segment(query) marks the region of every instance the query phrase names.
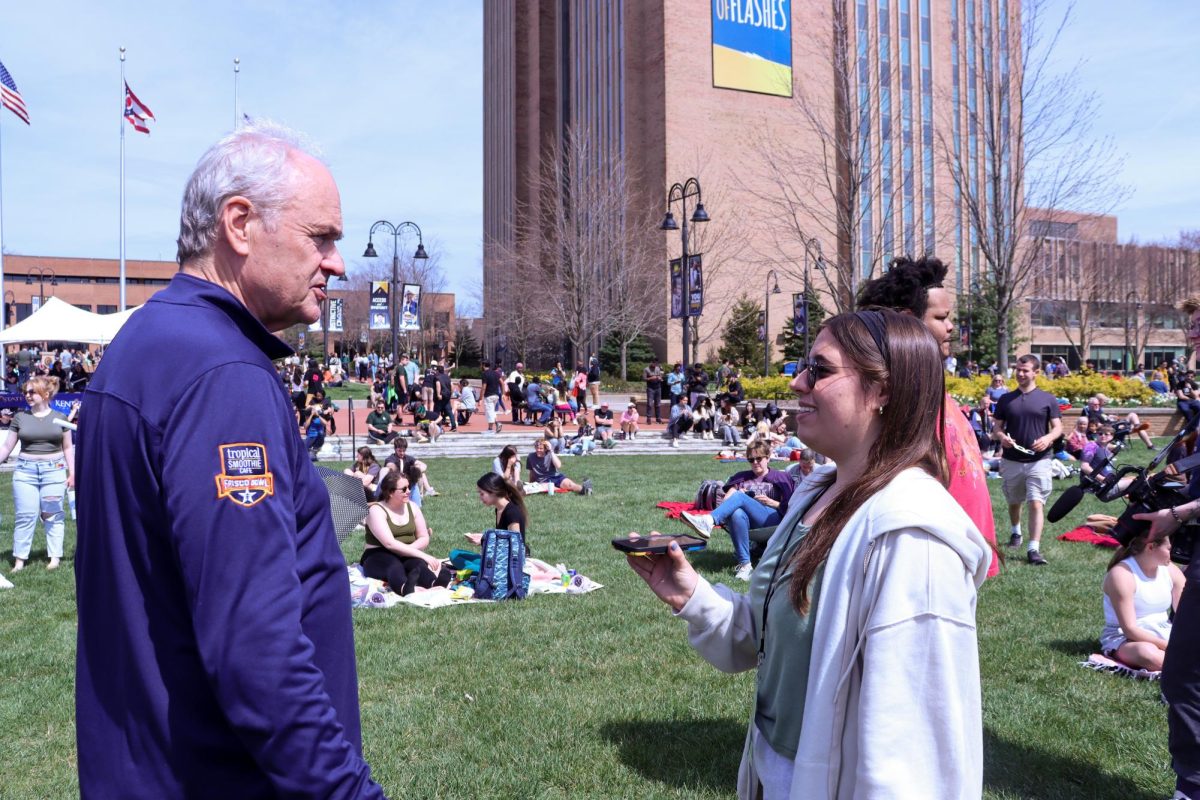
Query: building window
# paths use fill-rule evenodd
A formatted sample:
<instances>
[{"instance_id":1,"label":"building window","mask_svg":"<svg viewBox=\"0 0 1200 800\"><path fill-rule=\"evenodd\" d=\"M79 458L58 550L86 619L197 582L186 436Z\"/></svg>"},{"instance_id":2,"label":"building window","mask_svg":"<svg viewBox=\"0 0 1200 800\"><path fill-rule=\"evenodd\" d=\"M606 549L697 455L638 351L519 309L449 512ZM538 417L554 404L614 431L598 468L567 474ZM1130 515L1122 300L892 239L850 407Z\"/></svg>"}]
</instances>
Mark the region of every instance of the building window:
<instances>
[{"instance_id":1,"label":"building window","mask_svg":"<svg viewBox=\"0 0 1200 800\"><path fill-rule=\"evenodd\" d=\"M1142 361L1143 366L1148 369L1152 369L1165 362L1169 363L1177 358L1182 360L1184 355L1184 350L1181 348L1170 348L1158 347L1153 349L1149 348L1143 350Z\"/></svg>"},{"instance_id":2,"label":"building window","mask_svg":"<svg viewBox=\"0 0 1200 800\"><path fill-rule=\"evenodd\" d=\"M1090 360L1094 362L1097 370L1103 371L1116 370L1123 370L1127 368L1127 349L1122 346L1093 346L1090 352Z\"/></svg>"},{"instance_id":3,"label":"building window","mask_svg":"<svg viewBox=\"0 0 1200 800\"><path fill-rule=\"evenodd\" d=\"M1046 220L1030 220L1030 235L1050 238L1073 239L1079 239L1078 223L1071 223Z\"/></svg>"},{"instance_id":4,"label":"building window","mask_svg":"<svg viewBox=\"0 0 1200 800\"><path fill-rule=\"evenodd\" d=\"M99 314L107 314L116 313L118 309L118 305L97 304L95 307L95 312Z\"/></svg>"},{"instance_id":5,"label":"building window","mask_svg":"<svg viewBox=\"0 0 1200 800\"><path fill-rule=\"evenodd\" d=\"M1046 327L1077 327L1080 323L1078 311L1078 306L1074 303L1066 303L1062 301L1046 300L1031 300L1031 325Z\"/></svg>"}]
</instances>

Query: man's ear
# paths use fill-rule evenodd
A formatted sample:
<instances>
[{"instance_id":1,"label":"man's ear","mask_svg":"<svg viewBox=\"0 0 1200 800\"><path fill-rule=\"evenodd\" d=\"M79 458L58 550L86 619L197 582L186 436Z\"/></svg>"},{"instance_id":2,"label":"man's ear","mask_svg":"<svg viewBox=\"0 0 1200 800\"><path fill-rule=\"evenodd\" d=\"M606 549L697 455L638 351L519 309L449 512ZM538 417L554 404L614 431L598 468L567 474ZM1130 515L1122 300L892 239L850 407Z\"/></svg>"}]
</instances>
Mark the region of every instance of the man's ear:
<instances>
[{"instance_id":1,"label":"man's ear","mask_svg":"<svg viewBox=\"0 0 1200 800\"><path fill-rule=\"evenodd\" d=\"M248 199L236 194L225 202L220 211L219 238L236 254L243 257L247 256L249 252L249 235L248 228L254 213L253 205Z\"/></svg>"}]
</instances>

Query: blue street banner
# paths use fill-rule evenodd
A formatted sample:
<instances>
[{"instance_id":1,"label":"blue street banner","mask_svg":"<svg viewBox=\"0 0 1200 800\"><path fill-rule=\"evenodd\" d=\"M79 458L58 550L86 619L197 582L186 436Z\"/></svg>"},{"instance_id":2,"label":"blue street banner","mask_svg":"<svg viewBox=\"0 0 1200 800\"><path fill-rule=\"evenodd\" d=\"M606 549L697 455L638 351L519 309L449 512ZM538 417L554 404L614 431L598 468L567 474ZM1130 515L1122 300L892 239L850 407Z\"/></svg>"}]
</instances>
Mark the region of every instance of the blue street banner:
<instances>
[{"instance_id":1,"label":"blue street banner","mask_svg":"<svg viewBox=\"0 0 1200 800\"><path fill-rule=\"evenodd\" d=\"M703 312L704 300L704 292L702 262L702 254L689 255L689 274L688 279L689 301L688 315L694 317L701 316Z\"/></svg>"},{"instance_id":2,"label":"blue street banner","mask_svg":"<svg viewBox=\"0 0 1200 800\"><path fill-rule=\"evenodd\" d=\"M370 285L369 326L371 330L391 330L389 310L390 285L388 281L372 281Z\"/></svg>"},{"instance_id":3,"label":"blue street banner","mask_svg":"<svg viewBox=\"0 0 1200 800\"><path fill-rule=\"evenodd\" d=\"M81 400L83 393L67 393L59 392L49 403L51 409L68 416ZM0 396L0 408L9 408L18 411L28 411L29 407L22 393L12 392L2 392Z\"/></svg>"},{"instance_id":4,"label":"blue street banner","mask_svg":"<svg viewBox=\"0 0 1200 800\"><path fill-rule=\"evenodd\" d=\"M713 87L792 97L792 27L790 0L711 0Z\"/></svg>"},{"instance_id":5,"label":"blue street banner","mask_svg":"<svg viewBox=\"0 0 1200 800\"><path fill-rule=\"evenodd\" d=\"M399 330L405 331L421 331L420 306L421 285L404 283L403 288Z\"/></svg>"},{"instance_id":6,"label":"blue street banner","mask_svg":"<svg viewBox=\"0 0 1200 800\"><path fill-rule=\"evenodd\" d=\"M804 293L793 293L793 335L799 337L805 335L807 328L807 306Z\"/></svg>"}]
</instances>

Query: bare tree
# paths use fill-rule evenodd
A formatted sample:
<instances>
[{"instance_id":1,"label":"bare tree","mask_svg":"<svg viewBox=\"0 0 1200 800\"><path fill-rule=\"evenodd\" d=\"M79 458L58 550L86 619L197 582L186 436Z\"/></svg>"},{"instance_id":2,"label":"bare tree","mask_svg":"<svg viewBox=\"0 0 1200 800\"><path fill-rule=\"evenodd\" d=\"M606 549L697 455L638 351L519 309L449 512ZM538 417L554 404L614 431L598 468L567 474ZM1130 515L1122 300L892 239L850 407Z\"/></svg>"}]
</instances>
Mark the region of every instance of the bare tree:
<instances>
[{"instance_id":1,"label":"bare tree","mask_svg":"<svg viewBox=\"0 0 1200 800\"><path fill-rule=\"evenodd\" d=\"M568 341L574 359L581 360L610 334L619 329L635 338L650 327L655 317L644 300L662 297L663 283L656 284L645 236L638 232L647 212L634 197L633 183L622 155L596 143L584 131L571 127L563 135L561 145L546 150L535 174L528 176L532 195L540 199L536 208L519 208L512 244L492 243L501 283L495 298L489 298L489 314L496 307L510 343L519 334L524 348L556 335ZM537 331L519 332L524 318L537 321Z\"/></svg>"},{"instance_id":2,"label":"bare tree","mask_svg":"<svg viewBox=\"0 0 1200 800\"><path fill-rule=\"evenodd\" d=\"M1030 287L1037 300L1033 316L1049 320L1059 327L1081 363L1086 360L1098 328L1113 327L1115 323L1122 323L1127 329L1137 321L1131 319L1123 299L1126 287L1131 285L1131 276L1120 252L1111 245L1068 239L1053 239L1045 242L1040 249L1040 261L1034 271Z\"/></svg>"},{"instance_id":3,"label":"bare tree","mask_svg":"<svg viewBox=\"0 0 1200 800\"><path fill-rule=\"evenodd\" d=\"M1122 162L1109 139L1094 139L1091 129L1099 108L1096 94L1080 87L1077 68L1056 74L1049 59L1069 19L1070 8L1056 21L1048 19L1047 0L1027 0L1020 5L1020 25L1002 19L998 36L974 36L962 50L974 65L979 78L963 94L975 98L952 108L963 115L962 139L955 141L953 125L941 125L940 150L951 177L950 187L963 208L970 244L963 258L978 266L993 289L988 300L997 326L997 363L1007 364L1012 333L1008 328L1009 312L1024 295L1042 260L1043 236L1053 235L1068 211L1102 213L1114 207L1126 194L1116 181Z\"/></svg>"},{"instance_id":4,"label":"bare tree","mask_svg":"<svg viewBox=\"0 0 1200 800\"><path fill-rule=\"evenodd\" d=\"M893 143L890 107L897 70L887 61L859 74L848 2L827 3L832 42L816 42L806 58L828 70L832 83L832 96L802 84L797 89L790 113L805 135L797 137L793 129L766 129L753 145L753 163L748 166L755 179L744 183L744 189L757 198L773 222L760 232L765 254L778 271L798 281L804 280L804 260L810 261L809 276L821 282L837 313L853 310L860 281L877 273L896 247L893 221L901 200L901 182L894 180L892 165L884 156Z\"/></svg>"}]
</instances>

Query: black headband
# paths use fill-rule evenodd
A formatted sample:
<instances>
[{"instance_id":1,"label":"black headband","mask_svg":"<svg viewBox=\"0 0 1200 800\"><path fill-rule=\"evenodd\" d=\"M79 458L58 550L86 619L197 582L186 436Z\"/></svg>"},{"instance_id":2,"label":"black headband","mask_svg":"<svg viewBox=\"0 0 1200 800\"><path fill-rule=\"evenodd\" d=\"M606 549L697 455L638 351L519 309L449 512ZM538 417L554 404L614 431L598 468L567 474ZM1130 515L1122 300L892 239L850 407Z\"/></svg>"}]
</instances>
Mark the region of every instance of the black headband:
<instances>
[{"instance_id":1,"label":"black headband","mask_svg":"<svg viewBox=\"0 0 1200 800\"><path fill-rule=\"evenodd\" d=\"M882 311L872 309L856 311L854 316L866 326L883 359L885 366L890 367L890 352L888 346L884 319Z\"/></svg>"}]
</instances>

